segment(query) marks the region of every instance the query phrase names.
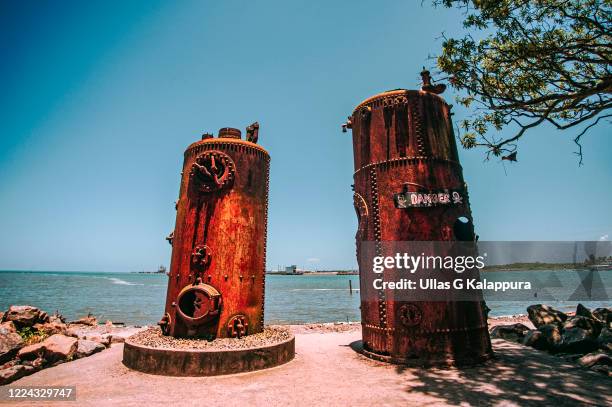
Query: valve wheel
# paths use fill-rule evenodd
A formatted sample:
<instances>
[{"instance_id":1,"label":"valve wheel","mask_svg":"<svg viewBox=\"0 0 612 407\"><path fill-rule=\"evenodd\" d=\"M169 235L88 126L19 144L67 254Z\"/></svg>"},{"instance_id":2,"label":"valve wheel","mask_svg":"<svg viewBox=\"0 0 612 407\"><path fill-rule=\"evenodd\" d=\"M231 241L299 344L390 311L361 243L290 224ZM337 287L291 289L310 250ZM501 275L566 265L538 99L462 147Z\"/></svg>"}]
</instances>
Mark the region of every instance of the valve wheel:
<instances>
[{"instance_id":1,"label":"valve wheel","mask_svg":"<svg viewBox=\"0 0 612 407\"><path fill-rule=\"evenodd\" d=\"M213 192L231 186L235 176L235 165L230 156L220 151L213 150L204 152L197 157L192 165L190 174L192 183L203 192Z\"/></svg>"}]
</instances>

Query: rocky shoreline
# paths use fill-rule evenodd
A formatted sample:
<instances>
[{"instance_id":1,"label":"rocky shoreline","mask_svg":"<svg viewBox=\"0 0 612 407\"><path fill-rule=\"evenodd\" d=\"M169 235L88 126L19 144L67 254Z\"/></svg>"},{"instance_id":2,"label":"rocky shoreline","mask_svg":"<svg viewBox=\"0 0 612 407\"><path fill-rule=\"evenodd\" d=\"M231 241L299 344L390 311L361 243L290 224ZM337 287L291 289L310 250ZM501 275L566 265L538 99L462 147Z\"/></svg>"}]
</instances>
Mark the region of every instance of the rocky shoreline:
<instances>
[{"instance_id":1,"label":"rocky shoreline","mask_svg":"<svg viewBox=\"0 0 612 407\"><path fill-rule=\"evenodd\" d=\"M0 312L0 385L4 385L45 368L87 357L105 350L114 344L124 342L126 338L137 334L144 340L156 346L174 345L193 346L190 340L161 338L156 327L140 326L125 326L107 321L101 325L92 314L69 323L58 313L50 315L34 306L12 306L5 312ZM599 308L592 311L579 304L576 313L564 313L546 305L538 304L527 307L528 314L488 318L491 338L511 341L556 355L568 361L608 376L612 376L612 308ZM357 322L338 322L268 327L268 335L281 336L289 329L294 334L341 333L360 330L361 324ZM253 335L251 340L266 340Z\"/></svg>"},{"instance_id":2,"label":"rocky shoreline","mask_svg":"<svg viewBox=\"0 0 612 407\"><path fill-rule=\"evenodd\" d=\"M491 339L499 338L522 344L555 355L569 362L576 362L579 366L593 370L607 376L612 376L612 308L599 308L591 310L579 303L575 313L565 313L543 304L537 304L527 307L527 318L532 326L528 326L525 321L513 321L509 325L497 324L490 329Z\"/></svg>"},{"instance_id":3,"label":"rocky shoreline","mask_svg":"<svg viewBox=\"0 0 612 407\"><path fill-rule=\"evenodd\" d=\"M5 312L0 312L0 385L7 384L45 368L78 359L87 357L104 350L113 344L122 342L128 337L144 329L140 327L128 327L115 325L110 321L100 325L93 315L86 316L75 321L68 322L58 313L50 315L36 307L25 305L23 306L12 306Z\"/></svg>"}]
</instances>

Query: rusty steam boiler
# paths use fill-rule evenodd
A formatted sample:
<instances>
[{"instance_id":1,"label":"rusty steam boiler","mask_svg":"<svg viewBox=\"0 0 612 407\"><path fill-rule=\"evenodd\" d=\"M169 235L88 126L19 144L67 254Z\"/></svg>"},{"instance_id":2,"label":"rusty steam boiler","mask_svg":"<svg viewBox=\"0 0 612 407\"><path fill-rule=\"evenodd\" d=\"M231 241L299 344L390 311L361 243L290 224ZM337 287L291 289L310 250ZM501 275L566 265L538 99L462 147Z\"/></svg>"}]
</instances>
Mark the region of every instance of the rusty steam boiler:
<instances>
[{"instance_id":1,"label":"rusty steam boiler","mask_svg":"<svg viewBox=\"0 0 612 407\"><path fill-rule=\"evenodd\" d=\"M352 129L354 158L354 206L358 217L357 254L360 272L360 287L363 347L365 355L393 363L419 365L473 364L491 357L491 345L488 332L484 301L436 301L436 299L412 301L392 290L375 288L372 281L380 276L372 273L372 262L360 252L370 242L375 256L392 256L384 242L465 241L476 241L466 187L463 177L450 116L450 107L439 94L446 88L443 84L432 85L429 71L421 72L424 85L420 91L400 89L384 92L371 97L359 104L343 126L343 130ZM399 281L401 272L397 270L384 270L384 280ZM433 196L437 198L423 201L422 196Z\"/></svg>"},{"instance_id":2,"label":"rusty steam boiler","mask_svg":"<svg viewBox=\"0 0 612 407\"><path fill-rule=\"evenodd\" d=\"M176 203L177 214L175 228L168 239L172 246L172 254L164 316L159 323L164 334L179 337L223 338L228 337L241 337L262 331L264 318L265 263L269 167L270 157L266 150L257 145L259 123L248 126L246 140L241 140L241 131L233 128L222 128L217 138L205 133L201 140L190 145L185 152L179 199Z\"/></svg>"}]
</instances>

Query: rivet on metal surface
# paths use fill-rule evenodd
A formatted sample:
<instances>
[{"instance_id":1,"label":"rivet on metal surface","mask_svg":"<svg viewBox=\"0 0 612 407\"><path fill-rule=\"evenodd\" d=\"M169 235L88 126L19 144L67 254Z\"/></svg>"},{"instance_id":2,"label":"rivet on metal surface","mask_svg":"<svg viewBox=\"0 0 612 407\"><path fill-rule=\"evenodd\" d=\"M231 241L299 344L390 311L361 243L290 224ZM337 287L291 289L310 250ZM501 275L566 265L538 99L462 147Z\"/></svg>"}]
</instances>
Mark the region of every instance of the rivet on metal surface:
<instances>
[{"instance_id":1,"label":"rivet on metal surface","mask_svg":"<svg viewBox=\"0 0 612 407\"><path fill-rule=\"evenodd\" d=\"M379 208L379 201L376 168L371 168L370 175L371 197L374 216L375 244L376 244L375 249L377 257L383 254L382 253L380 219ZM384 290L377 290L377 294L379 303L379 320L380 326L384 328L387 326L386 304L386 296Z\"/></svg>"}]
</instances>

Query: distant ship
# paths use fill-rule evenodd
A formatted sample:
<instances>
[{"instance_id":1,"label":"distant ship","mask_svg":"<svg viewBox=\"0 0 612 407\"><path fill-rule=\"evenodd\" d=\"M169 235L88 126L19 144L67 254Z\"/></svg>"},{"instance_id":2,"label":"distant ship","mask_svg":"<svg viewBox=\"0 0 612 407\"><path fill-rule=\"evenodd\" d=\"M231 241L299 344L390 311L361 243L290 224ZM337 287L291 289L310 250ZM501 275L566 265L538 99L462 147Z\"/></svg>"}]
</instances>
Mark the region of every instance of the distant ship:
<instances>
[{"instance_id":1,"label":"distant ship","mask_svg":"<svg viewBox=\"0 0 612 407\"><path fill-rule=\"evenodd\" d=\"M597 271L612 270L612 262L605 262L607 263L595 264L590 266L589 269L592 271Z\"/></svg>"},{"instance_id":2,"label":"distant ship","mask_svg":"<svg viewBox=\"0 0 612 407\"><path fill-rule=\"evenodd\" d=\"M141 274L164 274L169 275L165 266L164 265L160 265L157 271L153 272L151 271L141 271L137 273Z\"/></svg>"}]
</instances>

